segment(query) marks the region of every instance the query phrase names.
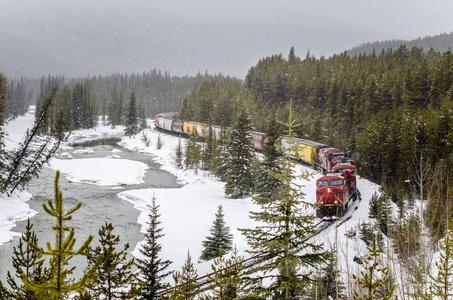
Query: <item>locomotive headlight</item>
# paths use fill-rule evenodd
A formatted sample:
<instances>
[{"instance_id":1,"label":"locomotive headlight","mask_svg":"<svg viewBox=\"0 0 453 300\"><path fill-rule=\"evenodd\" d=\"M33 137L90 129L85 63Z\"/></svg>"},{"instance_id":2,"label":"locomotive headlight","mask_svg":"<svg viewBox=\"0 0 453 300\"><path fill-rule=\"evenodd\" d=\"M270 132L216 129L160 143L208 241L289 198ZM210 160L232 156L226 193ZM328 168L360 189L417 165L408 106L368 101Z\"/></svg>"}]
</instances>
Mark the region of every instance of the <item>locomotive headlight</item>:
<instances>
[{"instance_id":1,"label":"locomotive headlight","mask_svg":"<svg viewBox=\"0 0 453 300\"><path fill-rule=\"evenodd\" d=\"M329 193L331 193L332 189L330 188L328 188L327 191Z\"/></svg>"},{"instance_id":2,"label":"locomotive headlight","mask_svg":"<svg viewBox=\"0 0 453 300\"><path fill-rule=\"evenodd\" d=\"M336 200L335 199L334 204L338 204L338 200Z\"/></svg>"},{"instance_id":3,"label":"locomotive headlight","mask_svg":"<svg viewBox=\"0 0 453 300\"><path fill-rule=\"evenodd\" d=\"M319 205L323 205L324 204L323 201L318 202L321 204Z\"/></svg>"}]
</instances>

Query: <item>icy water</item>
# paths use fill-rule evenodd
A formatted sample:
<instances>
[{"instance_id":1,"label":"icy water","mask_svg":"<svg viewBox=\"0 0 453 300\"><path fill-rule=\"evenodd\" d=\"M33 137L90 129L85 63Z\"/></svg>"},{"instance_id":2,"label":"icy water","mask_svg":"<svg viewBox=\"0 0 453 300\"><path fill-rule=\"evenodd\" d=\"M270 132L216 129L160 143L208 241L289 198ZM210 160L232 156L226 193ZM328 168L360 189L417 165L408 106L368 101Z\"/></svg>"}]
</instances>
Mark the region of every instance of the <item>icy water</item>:
<instances>
[{"instance_id":1,"label":"icy water","mask_svg":"<svg viewBox=\"0 0 453 300\"><path fill-rule=\"evenodd\" d=\"M180 186L176 182L176 177L169 173L159 169L159 165L153 161L150 156L127 150L117 145L118 138L108 138L74 145L74 149L68 151L76 159L104 157L114 154L123 158L143 162L149 166L144 179L144 183L119 187L99 186L80 183L72 183L65 179L64 174L60 176L59 186L63 193L65 209L70 209L80 201L83 203L82 207L73 214L73 218L67 225L74 227L76 240L75 249L78 249L90 234L95 236L91 245L95 247L98 243L98 231L105 222L112 223L115 228L113 234L120 235L121 241L118 249L123 249L123 244L130 243L129 252L133 250L138 242L144 238L140 230L140 225L136 223L139 211L135 210L131 204L116 197L119 192L132 189L155 188L176 188ZM55 172L45 166L42 170L39 178L32 181L26 190L34 196L28 203L32 209L38 212L31 220L34 230L38 237L40 247L45 247L45 243L49 242L54 245L55 235L50 229L55 220L43 211L42 205L48 199L53 199L53 188ZM0 246L0 280L6 285L6 274L8 270L12 270L11 259L14 246L17 246L19 238L15 238L13 241ZM75 257L71 261L71 265L78 265L73 276L78 279L86 264L86 259ZM94 154L72 154L73 151L88 148L94 149ZM26 220L18 223L13 231L21 232L25 230ZM112 149L119 149L122 153L112 153ZM129 259L133 257L130 253Z\"/></svg>"}]
</instances>

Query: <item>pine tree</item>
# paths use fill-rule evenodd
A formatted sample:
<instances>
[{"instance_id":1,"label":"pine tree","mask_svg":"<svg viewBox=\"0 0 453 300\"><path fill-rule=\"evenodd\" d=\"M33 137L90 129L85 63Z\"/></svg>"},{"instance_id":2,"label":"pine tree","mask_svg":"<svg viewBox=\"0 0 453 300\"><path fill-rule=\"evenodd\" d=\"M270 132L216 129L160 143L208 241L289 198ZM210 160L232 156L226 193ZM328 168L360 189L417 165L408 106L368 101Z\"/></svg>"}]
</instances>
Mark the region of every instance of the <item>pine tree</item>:
<instances>
[{"instance_id":1,"label":"pine tree","mask_svg":"<svg viewBox=\"0 0 453 300\"><path fill-rule=\"evenodd\" d=\"M4 187L3 189L1 188L5 186L4 180L6 180L4 175L6 168L6 161L8 157L8 153L5 148L5 141L4 143L5 135L5 131L4 129L6 113L5 115L6 93L6 87L7 83L6 76L5 78L1 72L0 74L0 168L1 172L0 179L0 192L3 192Z\"/></svg>"},{"instance_id":2,"label":"pine tree","mask_svg":"<svg viewBox=\"0 0 453 300\"><path fill-rule=\"evenodd\" d=\"M361 271L361 276L352 275L358 285L364 290L363 295L355 292L353 296L354 300L395 299L399 299L394 293L395 286L391 285L390 289L387 289L390 280L388 268L380 266L380 257L384 250L377 247L376 235L373 232L373 237L372 246L367 248L369 252L369 256L364 261L364 271Z\"/></svg>"},{"instance_id":3,"label":"pine tree","mask_svg":"<svg viewBox=\"0 0 453 300\"><path fill-rule=\"evenodd\" d=\"M45 283L50 279L50 275L49 271L43 267L44 260L42 259L40 254L35 248L30 245L34 244L37 245L38 241L37 237L34 231L32 231L33 226L28 218L25 232L24 232L19 240L18 246L13 248L12 264L15 270L15 278L22 279L21 274L23 273L34 283ZM11 288L17 298L24 297L27 299L39 299L39 296L32 291L26 290L24 286L18 284L16 280L8 270L7 277L7 281Z\"/></svg>"},{"instance_id":4,"label":"pine tree","mask_svg":"<svg viewBox=\"0 0 453 300\"><path fill-rule=\"evenodd\" d=\"M294 164L290 157L291 149L295 148L293 141L295 123L292 119L292 110L290 104L289 118L286 137L290 140L290 147L287 151L288 155L281 159L282 174L269 173L283 182L275 199L253 196L253 202L261 206L261 212L251 212L250 218L264 224L253 229L240 229L245 236L251 248L250 252L255 258L257 265L253 270L262 271L265 275L258 275L254 280L255 287L265 296L270 295L275 298L284 299L291 299L301 294L302 288L311 281L310 276L307 272L302 272L302 268L314 267L325 261L326 255L322 250L322 246L306 240L309 236L316 233L316 228L313 223L315 216L307 213L304 208L313 207L312 202L303 201L304 194L300 190L300 186L294 183L295 177ZM268 288L260 286L264 277L273 280ZM309 175L307 174L301 177L307 179Z\"/></svg>"},{"instance_id":5,"label":"pine tree","mask_svg":"<svg viewBox=\"0 0 453 300\"><path fill-rule=\"evenodd\" d=\"M251 139L251 132L252 130L251 121L245 109L242 109L232 129L231 135L227 151L229 155L227 159L228 169L227 167L225 176L226 180L226 183L224 188L225 194L233 198L241 198L250 194L253 190L254 178L252 172L252 166L254 154L254 148Z\"/></svg>"},{"instance_id":6,"label":"pine tree","mask_svg":"<svg viewBox=\"0 0 453 300\"><path fill-rule=\"evenodd\" d=\"M326 265L321 268L319 276L315 277L315 282L317 293L313 298L322 299L343 299L343 293L344 287L340 280L339 272L336 266L336 254L332 252L332 255L330 255Z\"/></svg>"},{"instance_id":7,"label":"pine tree","mask_svg":"<svg viewBox=\"0 0 453 300\"><path fill-rule=\"evenodd\" d=\"M274 192L277 188L282 182L274 176L270 176L269 171L275 174L281 173L281 167L278 158L283 154L277 148L277 144L279 141L280 136L280 132L278 129L278 125L274 118L270 122L266 134L266 141L263 148L264 159L262 163L261 169L257 176L256 190L257 194L261 197L270 198Z\"/></svg>"},{"instance_id":8,"label":"pine tree","mask_svg":"<svg viewBox=\"0 0 453 300\"><path fill-rule=\"evenodd\" d=\"M222 205L219 205L215 217L215 219L210 230L212 236L207 236L205 241L201 242L204 248L200 257L200 259L205 260L209 260L218 256L220 249L226 254L232 249L233 236L230 232L230 228L225 225L224 216Z\"/></svg>"},{"instance_id":9,"label":"pine tree","mask_svg":"<svg viewBox=\"0 0 453 300\"><path fill-rule=\"evenodd\" d=\"M68 277L76 267L69 268L65 267L70 264L70 259L77 255L87 255L87 249L93 238L92 234L88 238L76 252L73 248L76 241L74 236L75 232L74 228L65 224L72 219L72 214L82 206L82 201L75 206L65 212L63 205L63 195L58 185L60 173L57 170L54 182L54 191L55 197L53 202L49 199L43 206L44 211L56 219L56 223L52 228L55 232L55 245L53 249L49 241L47 244L47 252L43 248L39 248L37 244L31 244L32 247L36 249L39 255L46 255L50 256L50 268L51 276L48 282L42 283L34 283L31 278L24 273L21 274L26 289L38 294L47 293L46 299L61 300L69 293L73 291L83 293L89 280L95 276L95 272L99 265L100 260L89 270L84 272L83 276L77 281Z\"/></svg>"},{"instance_id":10,"label":"pine tree","mask_svg":"<svg viewBox=\"0 0 453 300\"><path fill-rule=\"evenodd\" d=\"M9 292L7 288L5 287L1 281L0 282L0 299L6 300L10 300L14 299L13 295Z\"/></svg>"},{"instance_id":11,"label":"pine tree","mask_svg":"<svg viewBox=\"0 0 453 300\"><path fill-rule=\"evenodd\" d=\"M132 271L132 267L135 259L127 260L127 252L129 248L129 244L125 244L123 250L116 250L121 238L113 233L114 228L112 224L106 222L99 231L99 238L100 246L97 246L95 249L89 248L87 257L88 261L87 272L101 259L101 262L96 272L96 278L89 282L85 293L94 299L130 299L138 295L137 290L137 280L136 276Z\"/></svg>"},{"instance_id":12,"label":"pine tree","mask_svg":"<svg viewBox=\"0 0 453 300\"><path fill-rule=\"evenodd\" d=\"M142 293L143 298L146 299L153 300L158 295L158 291L164 288L165 286L163 282L164 278L170 274L166 270L172 262L169 260L163 260L158 256L162 249L162 245L158 243L159 239L165 235L162 232L163 229L159 227L161 223L159 220L160 215L158 211L159 207L156 202L156 198L153 196L151 205L149 207L150 211L149 216L148 228L145 234L145 243L140 251L144 258L142 259L137 259L137 267L139 267L144 280L143 284Z\"/></svg>"},{"instance_id":13,"label":"pine tree","mask_svg":"<svg viewBox=\"0 0 453 300\"><path fill-rule=\"evenodd\" d=\"M181 271L173 273L174 284L175 285L171 288L167 286L165 296L161 296L162 299L169 300L173 299L178 300L191 300L198 296L201 292L200 287L196 281L198 275L192 263L189 251L186 260L183 266Z\"/></svg>"},{"instance_id":14,"label":"pine tree","mask_svg":"<svg viewBox=\"0 0 453 300\"><path fill-rule=\"evenodd\" d=\"M27 131L24 139L17 149L13 150L9 157L8 166L4 172L5 179L0 183L0 193L5 191L11 194L16 188L25 186L33 177L38 176L39 171L50 159L58 149L61 142L65 137L64 130L64 122L63 117L60 113L57 124L46 136L40 135L40 132L47 131L47 123L48 115L56 97L57 90L53 90L51 97L46 99L42 106L37 108L37 115L35 119L33 127Z\"/></svg>"},{"instance_id":15,"label":"pine tree","mask_svg":"<svg viewBox=\"0 0 453 300\"><path fill-rule=\"evenodd\" d=\"M130 97L130 101L127 112L126 125L125 131L125 135L130 136L134 135L138 133L138 119L137 115L136 98L134 92L132 92Z\"/></svg>"},{"instance_id":16,"label":"pine tree","mask_svg":"<svg viewBox=\"0 0 453 300\"><path fill-rule=\"evenodd\" d=\"M182 169L183 167L183 152L181 143L181 139L179 139L178 142L178 144L176 148L175 155L175 161L177 168Z\"/></svg>"},{"instance_id":17,"label":"pine tree","mask_svg":"<svg viewBox=\"0 0 453 300\"><path fill-rule=\"evenodd\" d=\"M238 256L238 252L235 247L230 258L226 259L221 249L220 249L218 257L214 259L211 267L213 271L208 277L210 292L206 297L206 300L222 299L223 300L237 299L244 291L245 287L245 283L242 276L245 274L245 266L243 257Z\"/></svg>"},{"instance_id":18,"label":"pine tree","mask_svg":"<svg viewBox=\"0 0 453 300\"><path fill-rule=\"evenodd\" d=\"M431 279L430 286L430 291L431 295L436 296L440 299L451 299L453 296L453 288L452 284L453 280L453 221L449 220L448 230L443 241L440 244L440 258L435 264L438 270L438 273L436 277L430 275Z\"/></svg>"},{"instance_id":19,"label":"pine tree","mask_svg":"<svg viewBox=\"0 0 453 300\"><path fill-rule=\"evenodd\" d=\"M159 133L158 136L156 146L156 150L160 150L162 148L163 144L161 137L161 136Z\"/></svg>"}]
</instances>

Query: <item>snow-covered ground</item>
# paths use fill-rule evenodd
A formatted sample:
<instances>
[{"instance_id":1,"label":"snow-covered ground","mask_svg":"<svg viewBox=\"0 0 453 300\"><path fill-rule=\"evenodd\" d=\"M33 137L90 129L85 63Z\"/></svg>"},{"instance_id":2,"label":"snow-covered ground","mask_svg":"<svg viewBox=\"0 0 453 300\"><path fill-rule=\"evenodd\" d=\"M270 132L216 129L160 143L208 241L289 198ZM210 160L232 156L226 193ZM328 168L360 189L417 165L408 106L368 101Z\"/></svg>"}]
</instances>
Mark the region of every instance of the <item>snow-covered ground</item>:
<instances>
[{"instance_id":1,"label":"snow-covered ground","mask_svg":"<svg viewBox=\"0 0 453 300\"><path fill-rule=\"evenodd\" d=\"M210 262L197 262L202 250L202 241L210 234L209 230L214 220L218 205L223 205L226 223L234 236L234 243L242 254L247 247L246 241L237 228L252 228L256 225L249 217L249 211L256 211L260 208L253 204L251 198L237 199L225 198L223 190L224 184L207 172L180 169L175 166L174 157L179 138L174 136L162 134L152 129L146 129L134 137L123 137L120 145L130 150L142 152L149 155L160 164L162 169L174 174L183 187L175 189L161 189L157 188L123 191L117 196L129 202L141 212L137 222L142 225L142 232L146 232L148 217L148 206L151 202L152 197L156 197L160 210L162 226L166 235L160 240L163 246L162 259L172 259L171 269L180 270L189 251L199 275L210 271ZM70 180L90 184L117 185L138 183L142 180L146 169L146 165L124 159L114 159L115 155L109 158L71 159L71 148L65 145L59 155L63 159L55 158L51 160L50 167L61 171L62 175ZM328 250L332 249L336 240L340 254L339 261L344 274L348 271L351 275L358 266L352 259L357 255L361 256L367 253L363 242L347 239L344 234L361 223L370 221L368 217L369 199L380 187L359 177L358 186L362 196L362 201L357 201L346 215L352 214L352 218L339 227L331 226L315 238ZM11 231L16 221L25 219L35 213L29 209L26 201L32 196L25 192L14 194L12 198L4 197L0 200L0 243L6 243L18 234ZM113 129L108 126L100 126L95 129L75 131L70 138L70 142L96 139L121 134L123 129L119 126ZM25 124L32 124L32 114L28 114L10 123L7 128L9 135L9 147L21 140L20 127L24 133ZM310 179L297 182L304 185L303 189L306 201L315 201L315 181L321 175L302 165L296 165L296 171L300 174L307 172L314 174ZM159 134L163 147L157 151L156 147ZM139 243L133 251L133 255L139 256ZM187 140L182 139L183 146Z\"/></svg>"}]
</instances>

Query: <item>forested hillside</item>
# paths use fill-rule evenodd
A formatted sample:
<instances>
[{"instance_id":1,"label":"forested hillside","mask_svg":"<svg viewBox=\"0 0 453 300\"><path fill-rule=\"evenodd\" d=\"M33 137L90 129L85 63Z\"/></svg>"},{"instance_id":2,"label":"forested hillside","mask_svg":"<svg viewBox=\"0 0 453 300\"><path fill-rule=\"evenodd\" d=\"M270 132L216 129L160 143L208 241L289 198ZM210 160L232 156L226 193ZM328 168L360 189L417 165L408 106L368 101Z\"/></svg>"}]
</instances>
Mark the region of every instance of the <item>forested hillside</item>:
<instances>
[{"instance_id":1,"label":"forested hillside","mask_svg":"<svg viewBox=\"0 0 453 300\"><path fill-rule=\"evenodd\" d=\"M52 93L54 87L59 90L54 108L51 114L55 116L62 111L66 130L86 128L91 128L95 124L99 117L104 121L112 126L124 124L124 119L131 94L135 94L137 105L138 117L142 122L147 118L152 118L157 114L162 112L179 111L183 98L199 85L208 79L221 82L229 79L220 75L199 74L193 77L186 76L184 77L172 76L168 73L154 70L140 74L116 74L108 76L98 76L67 80L63 77L50 77L41 79L39 92L37 98L37 106ZM50 117L54 122L56 117Z\"/></svg>"},{"instance_id":2,"label":"forested hillside","mask_svg":"<svg viewBox=\"0 0 453 300\"><path fill-rule=\"evenodd\" d=\"M228 117L218 117L235 115L240 108L247 108L252 116L255 129L262 132L273 117L285 121L289 100L293 100L300 125L296 129L298 136L320 142L349 152L356 160L360 175L383 185L389 197L399 205L402 214L414 198L426 197L430 199L430 205L447 207L448 184L438 179L450 173L452 161L453 101L453 54L449 51L443 52L431 50L425 53L422 48L401 46L395 51L389 50L379 54L361 55L351 57L346 53L330 57L317 59L308 55L303 59L294 55L293 48L286 59L283 55L275 55L261 59L255 66L251 67L242 86L232 84L228 82L206 82L188 97L181 110L180 118L205 122L210 119L213 124L230 125ZM428 216L434 220L449 212L437 210ZM433 229L437 234L444 229L445 224L437 222ZM422 185L430 185L429 194L419 195ZM429 166L431 173L420 180L420 170L424 170Z\"/></svg>"},{"instance_id":3,"label":"forested hillside","mask_svg":"<svg viewBox=\"0 0 453 300\"><path fill-rule=\"evenodd\" d=\"M443 33L438 35L432 36L418 37L417 39L409 40L403 40L399 39L393 40L380 41L363 43L347 51L347 53L351 56L362 54L372 54L373 52L380 53L389 49L396 50L401 46L404 45L409 48L416 47L423 48L424 51L428 51L432 48L441 52L445 52L453 48L453 33L451 32L449 33Z\"/></svg>"}]
</instances>

